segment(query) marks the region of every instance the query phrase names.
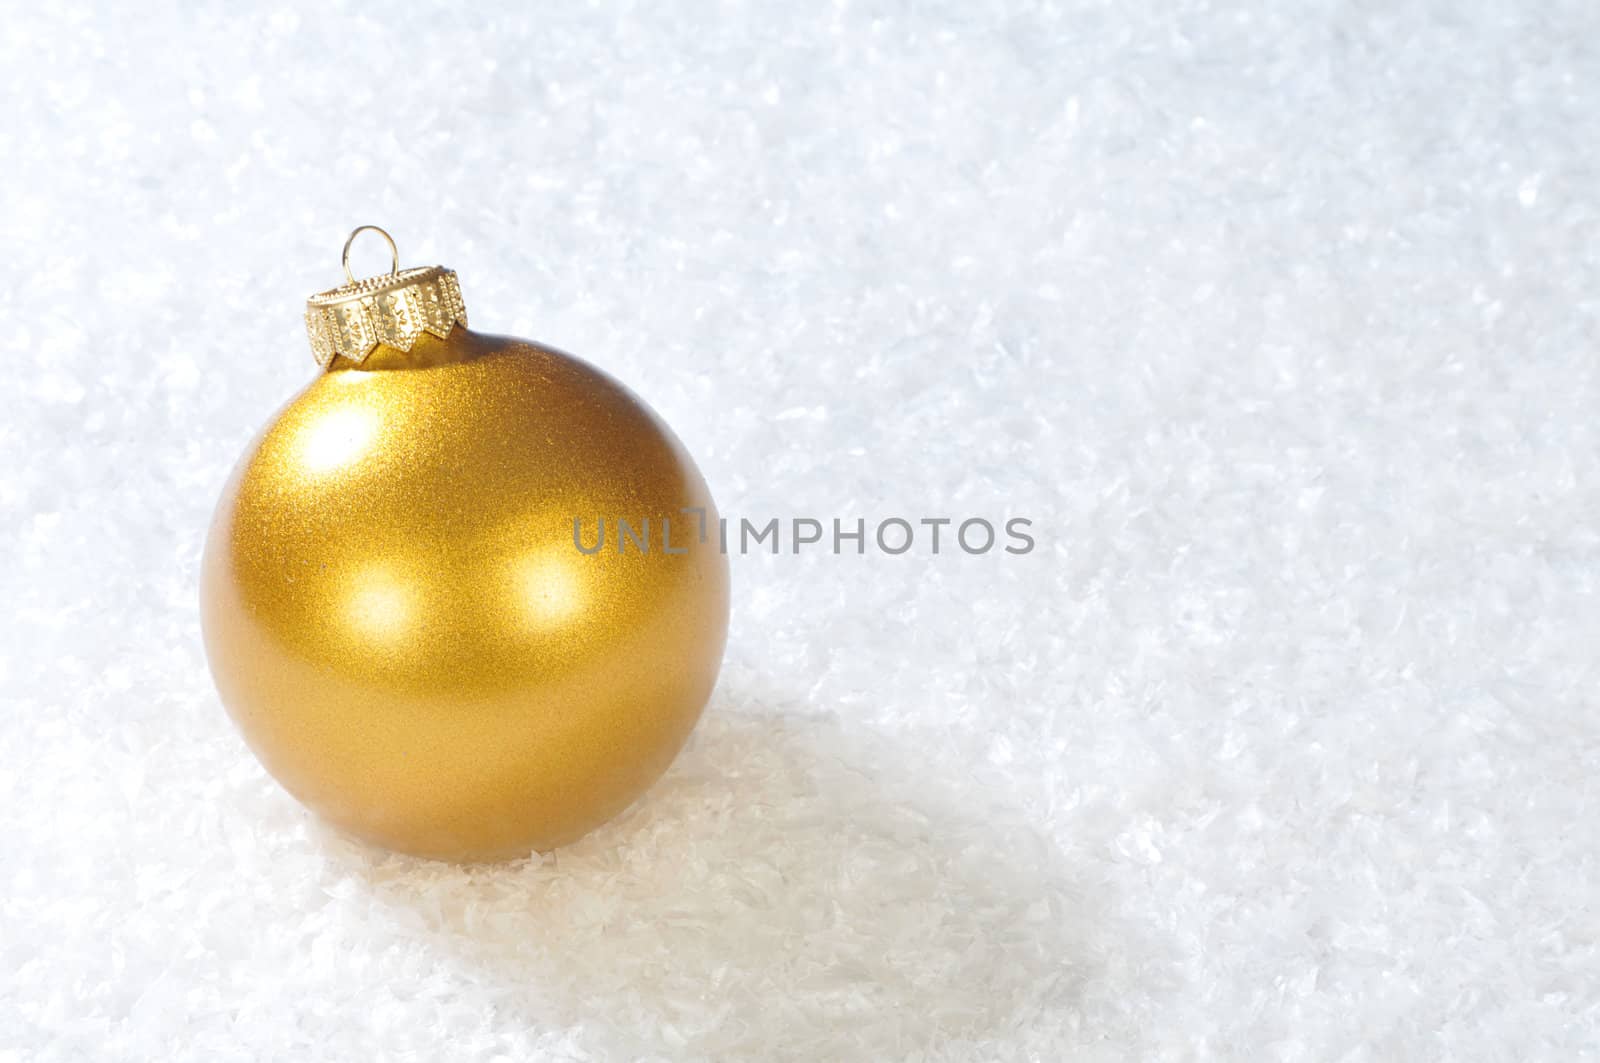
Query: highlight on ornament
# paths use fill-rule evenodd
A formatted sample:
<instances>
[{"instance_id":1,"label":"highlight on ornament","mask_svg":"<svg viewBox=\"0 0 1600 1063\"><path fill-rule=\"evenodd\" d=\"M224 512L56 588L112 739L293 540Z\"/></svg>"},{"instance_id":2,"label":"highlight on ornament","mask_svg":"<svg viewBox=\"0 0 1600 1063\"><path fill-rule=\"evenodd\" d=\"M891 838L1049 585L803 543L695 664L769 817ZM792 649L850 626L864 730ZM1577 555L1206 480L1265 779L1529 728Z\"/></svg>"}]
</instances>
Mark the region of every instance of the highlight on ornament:
<instances>
[{"instance_id":1,"label":"highlight on ornament","mask_svg":"<svg viewBox=\"0 0 1600 1063\"><path fill-rule=\"evenodd\" d=\"M702 713L719 671L729 615L727 559L715 542L694 538L644 557L572 550L572 513L624 511L662 526L688 509L719 521L709 490L679 440L639 397L596 367L541 343L472 332L456 274L442 265L402 268L393 239L376 226L360 226L343 246L344 284L308 298L304 318L318 373L249 443L218 500L201 567L202 626L207 657L221 700L250 748L286 790L344 832L402 852L449 860L499 860L572 843L636 801L670 765ZM389 243L391 271L358 280L348 268L352 242L368 230Z\"/></svg>"}]
</instances>

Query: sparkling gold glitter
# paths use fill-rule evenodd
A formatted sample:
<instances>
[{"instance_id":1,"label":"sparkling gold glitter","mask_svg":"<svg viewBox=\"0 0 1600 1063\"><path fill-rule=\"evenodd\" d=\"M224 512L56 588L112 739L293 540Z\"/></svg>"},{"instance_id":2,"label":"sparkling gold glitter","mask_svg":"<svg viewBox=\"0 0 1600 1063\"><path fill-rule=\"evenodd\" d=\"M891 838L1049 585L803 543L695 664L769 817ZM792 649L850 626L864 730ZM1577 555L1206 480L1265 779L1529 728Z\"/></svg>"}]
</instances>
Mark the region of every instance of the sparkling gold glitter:
<instances>
[{"instance_id":1,"label":"sparkling gold glitter","mask_svg":"<svg viewBox=\"0 0 1600 1063\"><path fill-rule=\"evenodd\" d=\"M705 507L712 528L716 516L705 484L672 433L620 384L576 359L534 344L473 333L458 324L443 340L423 330L407 352L381 344L358 365L341 356L278 415L243 457L220 501L202 565L202 612L208 657L223 700L257 756L290 792L338 826L387 847L445 859L504 859L569 842L622 810L667 767L694 725L715 681L726 631L729 575L714 536L700 544L686 507ZM613 536L591 556L574 547L573 521L582 518L587 546L601 520L672 521L675 553L618 551Z\"/></svg>"}]
</instances>

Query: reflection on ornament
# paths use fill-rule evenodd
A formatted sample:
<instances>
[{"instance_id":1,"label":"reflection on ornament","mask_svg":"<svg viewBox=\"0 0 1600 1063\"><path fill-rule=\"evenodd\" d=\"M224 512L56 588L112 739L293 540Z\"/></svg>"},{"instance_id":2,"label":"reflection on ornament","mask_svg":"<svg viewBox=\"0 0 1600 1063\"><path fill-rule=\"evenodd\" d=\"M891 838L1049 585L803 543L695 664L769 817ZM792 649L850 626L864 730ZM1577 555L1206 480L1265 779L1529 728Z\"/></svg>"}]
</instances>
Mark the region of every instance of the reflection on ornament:
<instances>
[{"instance_id":1,"label":"reflection on ornament","mask_svg":"<svg viewBox=\"0 0 1600 1063\"><path fill-rule=\"evenodd\" d=\"M331 408L301 428L300 457L305 470L314 473L326 473L360 459L377 436L380 423L377 411L358 407Z\"/></svg>"},{"instance_id":2,"label":"reflection on ornament","mask_svg":"<svg viewBox=\"0 0 1600 1063\"><path fill-rule=\"evenodd\" d=\"M513 578L518 581L522 590L527 616L532 627L540 627L560 623L580 613L584 606L583 585L576 571L578 555L569 550L545 548L519 559L515 565Z\"/></svg>"},{"instance_id":3,"label":"reflection on ornament","mask_svg":"<svg viewBox=\"0 0 1600 1063\"><path fill-rule=\"evenodd\" d=\"M404 638L411 620L410 596L405 586L382 567L359 571L352 585L348 600L348 616L350 625L376 639L388 642L398 642Z\"/></svg>"}]
</instances>

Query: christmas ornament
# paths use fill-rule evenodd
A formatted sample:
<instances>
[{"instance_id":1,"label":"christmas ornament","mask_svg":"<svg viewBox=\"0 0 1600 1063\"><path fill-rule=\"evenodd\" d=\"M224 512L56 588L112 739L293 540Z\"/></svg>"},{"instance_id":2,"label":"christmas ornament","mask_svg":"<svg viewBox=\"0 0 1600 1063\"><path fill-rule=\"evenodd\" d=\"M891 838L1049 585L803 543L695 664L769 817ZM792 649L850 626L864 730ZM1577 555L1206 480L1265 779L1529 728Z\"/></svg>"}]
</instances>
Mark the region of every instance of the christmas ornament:
<instances>
[{"instance_id":1,"label":"christmas ornament","mask_svg":"<svg viewBox=\"0 0 1600 1063\"><path fill-rule=\"evenodd\" d=\"M728 567L716 544L714 506L700 474L670 430L621 384L579 360L536 343L470 332L455 273L442 267L399 269L392 239L390 274L356 281L344 251L346 285L310 298L305 319L321 374L278 414L243 455L220 500L206 546L201 589L204 639L216 686L234 721L268 770L297 798L349 833L404 852L458 861L507 858L568 843L622 810L664 771L690 733L716 680L728 618Z\"/></svg>"}]
</instances>

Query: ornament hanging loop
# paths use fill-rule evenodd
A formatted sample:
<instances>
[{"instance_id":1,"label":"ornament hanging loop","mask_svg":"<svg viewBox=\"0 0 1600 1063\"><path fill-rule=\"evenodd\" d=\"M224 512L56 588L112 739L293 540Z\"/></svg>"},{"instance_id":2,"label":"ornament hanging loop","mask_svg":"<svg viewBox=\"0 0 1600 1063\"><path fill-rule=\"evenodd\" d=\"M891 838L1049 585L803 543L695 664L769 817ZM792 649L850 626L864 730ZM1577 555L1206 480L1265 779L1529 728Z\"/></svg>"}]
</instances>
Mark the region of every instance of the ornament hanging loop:
<instances>
[{"instance_id":1,"label":"ornament hanging loop","mask_svg":"<svg viewBox=\"0 0 1600 1063\"><path fill-rule=\"evenodd\" d=\"M407 353L424 331L441 340L447 338L455 326L468 324L456 273L442 266L422 266L399 270L397 246L389 233L376 225L362 225L351 232L343 247L342 262L348 283L308 298L305 319L314 357L319 365L328 370L339 356L359 366L379 343ZM356 280L350 267L350 253L354 240L366 229L377 233L389 245L392 266L387 273Z\"/></svg>"},{"instance_id":2,"label":"ornament hanging loop","mask_svg":"<svg viewBox=\"0 0 1600 1063\"><path fill-rule=\"evenodd\" d=\"M352 272L349 261L352 244L358 235L364 231L373 231L382 237L388 245L391 253L391 268L388 275L393 276L398 273L398 252L395 242L388 232L380 227L371 224L358 226L351 232L344 245L341 258L344 273L349 283L354 284L356 280Z\"/></svg>"}]
</instances>

